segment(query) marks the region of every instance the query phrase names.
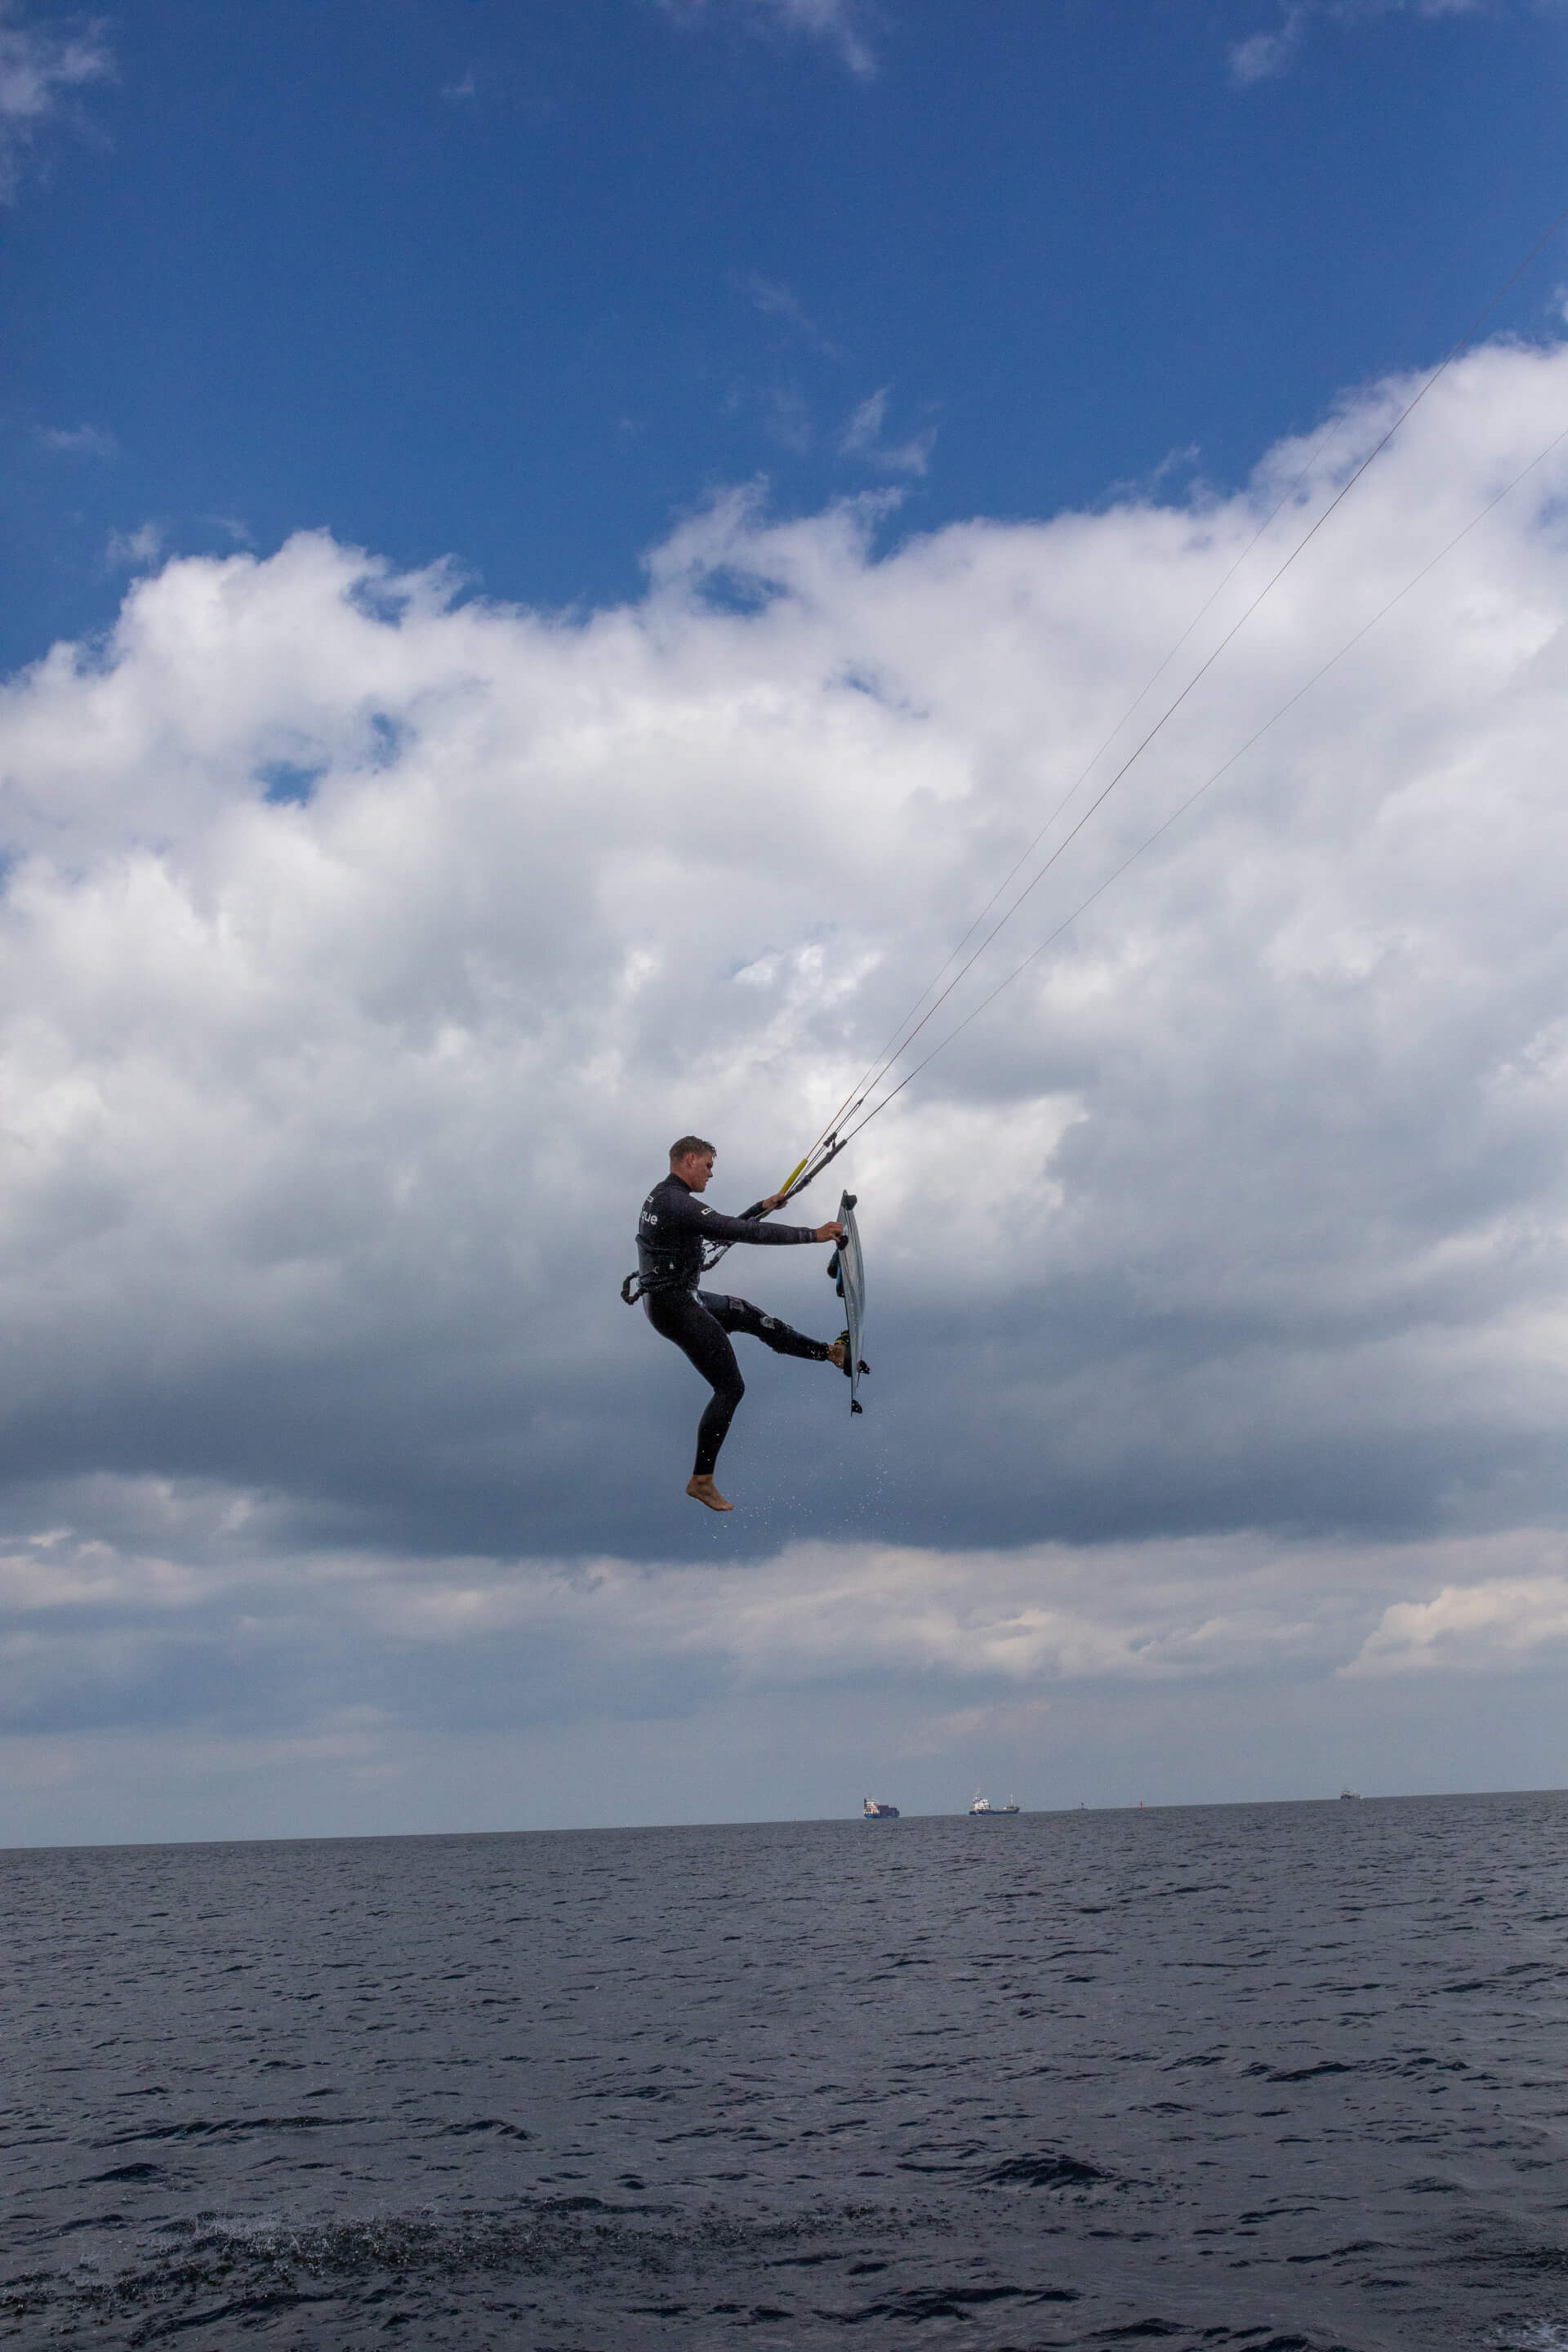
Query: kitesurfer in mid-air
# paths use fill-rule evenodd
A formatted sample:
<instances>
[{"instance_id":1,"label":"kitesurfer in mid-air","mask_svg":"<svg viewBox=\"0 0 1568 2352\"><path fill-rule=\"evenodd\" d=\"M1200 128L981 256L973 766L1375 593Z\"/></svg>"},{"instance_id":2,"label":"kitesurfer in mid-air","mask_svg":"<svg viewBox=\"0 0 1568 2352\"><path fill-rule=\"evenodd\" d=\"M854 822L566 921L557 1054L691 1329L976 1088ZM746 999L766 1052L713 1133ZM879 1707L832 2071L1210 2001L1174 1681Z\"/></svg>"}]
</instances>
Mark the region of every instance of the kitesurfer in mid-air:
<instances>
[{"instance_id":1,"label":"kitesurfer in mid-air","mask_svg":"<svg viewBox=\"0 0 1568 2352\"><path fill-rule=\"evenodd\" d=\"M639 1276L644 1309L656 1330L679 1347L714 1391L700 1421L695 1467L685 1492L717 1512L734 1507L715 1487L716 1459L745 1388L729 1334L745 1332L780 1354L845 1365L844 1343L813 1340L742 1298L698 1290L705 1243L740 1243L780 1246L844 1240L844 1227L833 1221L814 1229L760 1222L784 1196L778 1193L758 1203L746 1217L726 1217L699 1201L712 1174L715 1147L700 1137L687 1134L669 1149L669 1174L652 1190L642 1209L638 1232Z\"/></svg>"}]
</instances>

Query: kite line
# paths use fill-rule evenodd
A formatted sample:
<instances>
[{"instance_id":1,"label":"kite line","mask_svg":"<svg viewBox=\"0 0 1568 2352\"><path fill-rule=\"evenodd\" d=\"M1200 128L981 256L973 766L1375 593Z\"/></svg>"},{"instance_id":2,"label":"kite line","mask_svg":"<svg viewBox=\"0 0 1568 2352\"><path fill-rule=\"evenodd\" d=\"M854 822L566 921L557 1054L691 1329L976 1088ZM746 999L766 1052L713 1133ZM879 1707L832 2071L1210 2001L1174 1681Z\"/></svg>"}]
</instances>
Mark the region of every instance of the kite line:
<instances>
[{"instance_id":1,"label":"kite line","mask_svg":"<svg viewBox=\"0 0 1568 2352\"><path fill-rule=\"evenodd\" d=\"M1093 769L1342 426L1343 415L1315 446L1301 469L1051 814L835 1112L782 1191L781 1199L803 1188L898 1094L1199 799L1528 475L1547 457L1565 436L1560 434L1317 671L1215 772L886 1095L867 1109L866 1105L926 1026L1071 845L1460 355L1472 344L1489 317L1568 219L1564 205L1394 417L1331 499L1004 912L966 957L963 949ZM939 982L962 955L958 970L939 989Z\"/></svg>"}]
</instances>

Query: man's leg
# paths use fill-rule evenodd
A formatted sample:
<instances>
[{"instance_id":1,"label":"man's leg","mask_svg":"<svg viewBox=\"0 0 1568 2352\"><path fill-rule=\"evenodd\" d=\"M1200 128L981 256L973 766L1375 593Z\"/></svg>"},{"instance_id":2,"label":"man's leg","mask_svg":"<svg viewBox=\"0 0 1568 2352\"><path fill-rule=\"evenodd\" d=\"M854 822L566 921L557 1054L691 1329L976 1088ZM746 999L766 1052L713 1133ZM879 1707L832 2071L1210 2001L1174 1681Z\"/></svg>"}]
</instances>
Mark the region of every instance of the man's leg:
<instances>
[{"instance_id":1,"label":"man's leg","mask_svg":"<svg viewBox=\"0 0 1568 2352\"><path fill-rule=\"evenodd\" d=\"M757 1339L776 1353L818 1361L833 1360L837 1342L829 1344L808 1338L778 1318L769 1316L743 1298L699 1292L699 1302L727 1333L740 1332Z\"/></svg>"},{"instance_id":2,"label":"man's leg","mask_svg":"<svg viewBox=\"0 0 1568 2352\"><path fill-rule=\"evenodd\" d=\"M654 1292L644 1298L645 1309L655 1328L677 1345L714 1391L700 1422L694 1470L686 1492L715 1510L726 1511L733 1507L718 1492L714 1480L717 1457L735 1412L744 1393L744 1384L733 1349L721 1323L700 1297L686 1292Z\"/></svg>"}]
</instances>

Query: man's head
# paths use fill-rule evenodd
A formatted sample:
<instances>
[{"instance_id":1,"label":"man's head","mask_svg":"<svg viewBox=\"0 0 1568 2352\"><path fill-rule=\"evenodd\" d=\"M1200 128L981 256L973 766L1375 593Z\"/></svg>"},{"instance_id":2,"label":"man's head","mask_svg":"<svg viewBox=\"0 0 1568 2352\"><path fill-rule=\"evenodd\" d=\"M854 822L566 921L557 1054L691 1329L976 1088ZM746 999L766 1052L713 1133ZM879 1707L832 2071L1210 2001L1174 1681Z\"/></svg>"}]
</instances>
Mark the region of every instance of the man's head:
<instances>
[{"instance_id":1,"label":"man's head","mask_svg":"<svg viewBox=\"0 0 1568 2352\"><path fill-rule=\"evenodd\" d=\"M715 1147L704 1139L690 1134L680 1137L670 1148L669 1158L670 1171L687 1184L691 1191L699 1192L704 1190L711 1175L715 1153Z\"/></svg>"}]
</instances>

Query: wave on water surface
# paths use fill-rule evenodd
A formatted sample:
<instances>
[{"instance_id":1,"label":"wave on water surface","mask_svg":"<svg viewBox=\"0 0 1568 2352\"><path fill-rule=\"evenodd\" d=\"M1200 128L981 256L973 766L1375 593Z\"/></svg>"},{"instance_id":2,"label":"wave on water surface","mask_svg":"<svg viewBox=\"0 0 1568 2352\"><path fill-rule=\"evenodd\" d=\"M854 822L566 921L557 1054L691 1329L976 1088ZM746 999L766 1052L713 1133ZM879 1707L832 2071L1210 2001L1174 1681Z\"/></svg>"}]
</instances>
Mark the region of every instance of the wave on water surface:
<instances>
[{"instance_id":1,"label":"wave on water surface","mask_svg":"<svg viewBox=\"0 0 1568 2352\"><path fill-rule=\"evenodd\" d=\"M872 2206L806 2213L772 2223L748 2222L717 2209L684 2217L646 2207L611 2207L590 2196L524 2202L507 2214L458 2210L300 2224L206 2217L169 2227L106 2277L89 2268L11 2280L0 2294L0 2316L12 2335L39 2329L52 2342L66 2342L139 2321L123 2341L142 2344L216 2328L338 2307L345 2323L368 2301L380 2305L384 2324L417 2316L417 2289L427 2284L542 2279L577 2289L614 2273L620 2292L802 2259L797 2250L825 2248L869 2229L884 2239L901 2226L895 2216ZM414 2291L406 2315L384 2307Z\"/></svg>"}]
</instances>

